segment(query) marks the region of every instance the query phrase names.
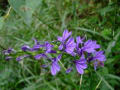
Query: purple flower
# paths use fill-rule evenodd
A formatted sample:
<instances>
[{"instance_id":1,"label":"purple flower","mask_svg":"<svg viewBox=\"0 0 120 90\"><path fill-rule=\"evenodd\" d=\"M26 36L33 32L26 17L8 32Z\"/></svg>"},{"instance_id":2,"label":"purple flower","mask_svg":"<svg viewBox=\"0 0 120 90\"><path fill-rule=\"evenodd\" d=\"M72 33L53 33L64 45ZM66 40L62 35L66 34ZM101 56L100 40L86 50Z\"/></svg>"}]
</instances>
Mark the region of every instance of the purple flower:
<instances>
[{"instance_id":1,"label":"purple flower","mask_svg":"<svg viewBox=\"0 0 120 90\"><path fill-rule=\"evenodd\" d=\"M54 45L52 45L48 42L46 40L44 47L45 45L45 53L56 53L56 51L52 50L53 46Z\"/></svg>"},{"instance_id":2,"label":"purple flower","mask_svg":"<svg viewBox=\"0 0 120 90\"><path fill-rule=\"evenodd\" d=\"M104 54L103 55L104 51L97 51L99 52L95 52L95 54L93 58L93 60L104 61L106 60L106 58Z\"/></svg>"},{"instance_id":3,"label":"purple flower","mask_svg":"<svg viewBox=\"0 0 120 90\"><path fill-rule=\"evenodd\" d=\"M20 56L16 58L17 61L21 61L23 59L27 57L29 57L29 55L22 55L24 56Z\"/></svg>"},{"instance_id":4,"label":"purple flower","mask_svg":"<svg viewBox=\"0 0 120 90\"><path fill-rule=\"evenodd\" d=\"M12 48L8 48L8 49L3 51L4 54L7 55L12 54L10 53L14 52L16 51Z\"/></svg>"},{"instance_id":5,"label":"purple flower","mask_svg":"<svg viewBox=\"0 0 120 90\"><path fill-rule=\"evenodd\" d=\"M65 51L69 54L72 54L74 50L75 46L76 48L76 43L74 42L74 38L70 37L72 38L69 38L65 45L66 49L65 47Z\"/></svg>"},{"instance_id":6,"label":"purple flower","mask_svg":"<svg viewBox=\"0 0 120 90\"><path fill-rule=\"evenodd\" d=\"M103 67L104 65L104 61L106 61L106 58L104 54L103 53L105 52L101 51L97 51L99 52L95 52L95 54L92 59L93 61L94 59L94 69L96 70L98 66L99 66Z\"/></svg>"},{"instance_id":7,"label":"purple flower","mask_svg":"<svg viewBox=\"0 0 120 90\"><path fill-rule=\"evenodd\" d=\"M64 47L64 51L65 51L69 54L73 55L74 57L75 53L73 52L75 47L76 47L76 43L74 42L74 38L70 37L72 38L69 38L67 42L63 44L62 43L59 47L59 50L62 50Z\"/></svg>"},{"instance_id":8,"label":"purple flower","mask_svg":"<svg viewBox=\"0 0 120 90\"><path fill-rule=\"evenodd\" d=\"M30 47L28 45L24 45L20 48L24 51L30 50Z\"/></svg>"},{"instance_id":9,"label":"purple flower","mask_svg":"<svg viewBox=\"0 0 120 90\"><path fill-rule=\"evenodd\" d=\"M84 74L84 69L88 68L87 67L86 61L84 56L83 54L79 60L75 60L74 62L76 66L76 68L79 74Z\"/></svg>"},{"instance_id":10,"label":"purple flower","mask_svg":"<svg viewBox=\"0 0 120 90\"><path fill-rule=\"evenodd\" d=\"M76 43L77 48L79 48L79 44L82 44L83 42L83 38L82 40L80 36L78 36L77 38L76 36L76 41L77 45Z\"/></svg>"},{"instance_id":11,"label":"purple flower","mask_svg":"<svg viewBox=\"0 0 120 90\"><path fill-rule=\"evenodd\" d=\"M40 66L43 68L45 68L49 66L44 64Z\"/></svg>"},{"instance_id":12,"label":"purple flower","mask_svg":"<svg viewBox=\"0 0 120 90\"><path fill-rule=\"evenodd\" d=\"M95 49L101 48L100 47L100 45L96 44L96 41L89 40L85 42L83 48L82 46L82 50L88 52L88 53L92 53L96 51Z\"/></svg>"},{"instance_id":13,"label":"purple flower","mask_svg":"<svg viewBox=\"0 0 120 90\"><path fill-rule=\"evenodd\" d=\"M68 32L68 30L64 30L62 37L58 37L58 41L59 41L63 43L65 42L68 37L71 37L69 36L73 33L72 32Z\"/></svg>"},{"instance_id":14,"label":"purple flower","mask_svg":"<svg viewBox=\"0 0 120 90\"><path fill-rule=\"evenodd\" d=\"M46 58L46 55L42 53L43 54L38 54L35 56L33 57L37 60L40 60L42 58Z\"/></svg>"},{"instance_id":15,"label":"purple flower","mask_svg":"<svg viewBox=\"0 0 120 90\"><path fill-rule=\"evenodd\" d=\"M12 59L12 57L11 56L7 56L6 58L5 56L5 60L7 60L7 61Z\"/></svg>"},{"instance_id":16,"label":"purple flower","mask_svg":"<svg viewBox=\"0 0 120 90\"><path fill-rule=\"evenodd\" d=\"M71 72L72 70L72 68L68 68L66 71L67 74Z\"/></svg>"},{"instance_id":17,"label":"purple flower","mask_svg":"<svg viewBox=\"0 0 120 90\"><path fill-rule=\"evenodd\" d=\"M76 43L74 42L74 38L71 37L71 38L69 38L72 33L72 32L68 32L68 30L64 30L62 37L58 37L58 41L60 41L61 43L59 47L59 50L63 50L66 51L69 54L73 55L74 57L75 53L73 52L75 47L76 47ZM68 38L69 38L69 39ZM68 40L67 40L68 39Z\"/></svg>"},{"instance_id":18,"label":"purple flower","mask_svg":"<svg viewBox=\"0 0 120 90\"><path fill-rule=\"evenodd\" d=\"M52 63L51 68L51 73L52 75L56 75L56 73L60 71L60 67L58 63L58 62L61 58L61 55L59 55L55 58L53 58L51 59Z\"/></svg>"},{"instance_id":19,"label":"purple flower","mask_svg":"<svg viewBox=\"0 0 120 90\"><path fill-rule=\"evenodd\" d=\"M40 42L39 42L35 39L33 39L35 43L33 47L32 49L31 47L31 51L36 51L45 46L43 45L41 45Z\"/></svg>"},{"instance_id":20,"label":"purple flower","mask_svg":"<svg viewBox=\"0 0 120 90\"><path fill-rule=\"evenodd\" d=\"M74 55L73 51L74 51L75 45L77 44L74 42L74 39L72 37L71 38L69 38L72 33L72 32L68 32L68 30L64 30L62 37L58 37L58 41L60 41L61 43L59 47L59 50L63 50L64 49L64 51L66 51L68 54ZM69 39L68 38L69 38ZM68 39L68 40L67 39ZM67 40L67 41L66 41Z\"/></svg>"}]
</instances>

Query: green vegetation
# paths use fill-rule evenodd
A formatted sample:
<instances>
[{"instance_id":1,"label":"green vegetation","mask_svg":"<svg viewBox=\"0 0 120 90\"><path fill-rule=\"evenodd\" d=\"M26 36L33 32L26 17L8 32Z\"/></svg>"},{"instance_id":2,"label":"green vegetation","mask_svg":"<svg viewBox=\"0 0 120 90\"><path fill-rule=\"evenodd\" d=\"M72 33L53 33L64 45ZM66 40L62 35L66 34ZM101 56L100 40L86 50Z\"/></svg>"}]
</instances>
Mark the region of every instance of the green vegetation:
<instances>
[{"instance_id":1,"label":"green vegetation","mask_svg":"<svg viewBox=\"0 0 120 90\"><path fill-rule=\"evenodd\" d=\"M0 90L97 90L120 90L120 4L119 0L8 0L9 2L8 9L0 7L0 52ZM28 59L22 60L24 61L20 63L14 60L8 61L4 60L4 56L1 51L10 47L17 49L21 47L22 45L27 44L31 46L33 44L32 37L36 38L41 41L50 41L55 40L57 36L61 35L65 28L72 31L75 38L78 35L95 40L100 44L105 52L107 59L103 68L98 68L97 71L90 71L86 69L85 73L82 77L82 82L80 86L80 81L81 77L75 70L68 74L65 74L63 68L57 76L52 76L49 71L51 70L41 69L40 65L41 65L40 61Z\"/></svg>"}]
</instances>

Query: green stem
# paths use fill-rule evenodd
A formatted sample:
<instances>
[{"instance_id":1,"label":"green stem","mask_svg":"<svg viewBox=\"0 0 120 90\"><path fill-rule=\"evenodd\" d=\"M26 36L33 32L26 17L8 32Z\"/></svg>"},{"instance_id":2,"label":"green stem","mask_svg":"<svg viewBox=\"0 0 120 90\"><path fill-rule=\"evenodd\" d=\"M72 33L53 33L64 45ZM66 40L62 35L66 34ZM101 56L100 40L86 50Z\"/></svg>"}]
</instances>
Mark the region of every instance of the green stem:
<instances>
[{"instance_id":1,"label":"green stem","mask_svg":"<svg viewBox=\"0 0 120 90\"><path fill-rule=\"evenodd\" d=\"M61 65L64 69L66 72L66 69L61 61L59 59L59 61Z\"/></svg>"},{"instance_id":2,"label":"green stem","mask_svg":"<svg viewBox=\"0 0 120 90\"><path fill-rule=\"evenodd\" d=\"M97 90L100 85L102 81L102 80L101 78L95 89L96 90Z\"/></svg>"},{"instance_id":3,"label":"green stem","mask_svg":"<svg viewBox=\"0 0 120 90\"><path fill-rule=\"evenodd\" d=\"M80 82L80 89L81 87L83 75L81 75Z\"/></svg>"}]
</instances>

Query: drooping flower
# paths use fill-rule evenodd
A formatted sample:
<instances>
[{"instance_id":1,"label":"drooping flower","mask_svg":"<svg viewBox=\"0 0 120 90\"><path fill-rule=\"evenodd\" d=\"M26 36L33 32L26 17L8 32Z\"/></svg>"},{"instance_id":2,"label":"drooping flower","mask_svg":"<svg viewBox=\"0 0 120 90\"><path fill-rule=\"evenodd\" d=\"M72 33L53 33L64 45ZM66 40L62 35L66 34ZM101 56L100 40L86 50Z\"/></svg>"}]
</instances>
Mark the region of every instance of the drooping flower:
<instances>
[{"instance_id":1,"label":"drooping flower","mask_svg":"<svg viewBox=\"0 0 120 90\"><path fill-rule=\"evenodd\" d=\"M33 39L35 43L33 47L32 49L31 47L31 51L38 51L39 49L44 47L45 46L39 43L41 42L39 42L35 39Z\"/></svg>"},{"instance_id":2,"label":"drooping flower","mask_svg":"<svg viewBox=\"0 0 120 90\"><path fill-rule=\"evenodd\" d=\"M8 49L3 51L4 54L7 55L12 54L10 53L14 52L16 51L12 48L8 48Z\"/></svg>"},{"instance_id":3,"label":"drooping flower","mask_svg":"<svg viewBox=\"0 0 120 90\"><path fill-rule=\"evenodd\" d=\"M27 50L29 51L31 49L28 45L24 45L20 48L24 51L28 51Z\"/></svg>"},{"instance_id":4,"label":"drooping flower","mask_svg":"<svg viewBox=\"0 0 120 90\"><path fill-rule=\"evenodd\" d=\"M99 66L103 67L104 65L104 61L106 61L106 58L104 54L103 53L105 52L101 51L97 51L99 52L95 52L93 58L92 59L94 62L94 69L96 70L98 66Z\"/></svg>"},{"instance_id":5,"label":"drooping flower","mask_svg":"<svg viewBox=\"0 0 120 90\"><path fill-rule=\"evenodd\" d=\"M44 46L45 48L45 53L56 53L56 51L54 50L52 50L54 46L50 44L50 43L46 41Z\"/></svg>"},{"instance_id":6,"label":"drooping flower","mask_svg":"<svg viewBox=\"0 0 120 90\"><path fill-rule=\"evenodd\" d=\"M39 54L38 54L33 57L37 60L40 60L42 58L46 58L47 56L43 53Z\"/></svg>"},{"instance_id":7,"label":"drooping flower","mask_svg":"<svg viewBox=\"0 0 120 90\"><path fill-rule=\"evenodd\" d=\"M72 70L72 68L68 68L66 71L67 74L71 72Z\"/></svg>"},{"instance_id":8,"label":"drooping flower","mask_svg":"<svg viewBox=\"0 0 120 90\"><path fill-rule=\"evenodd\" d=\"M82 50L88 52L88 53L92 53L96 51L96 49L100 48L100 45L96 43L96 41L89 40L85 42L83 48L82 46Z\"/></svg>"},{"instance_id":9,"label":"drooping flower","mask_svg":"<svg viewBox=\"0 0 120 90\"><path fill-rule=\"evenodd\" d=\"M85 56L83 54L79 60L75 60L74 62L76 66L77 72L80 74L84 74L84 69L88 68L87 67L86 60L85 61Z\"/></svg>"},{"instance_id":10,"label":"drooping flower","mask_svg":"<svg viewBox=\"0 0 120 90\"><path fill-rule=\"evenodd\" d=\"M51 73L52 75L56 75L58 71L59 72L60 71L60 67L58 63L58 62L61 58L62 55L58 55L56 58L52 58L51 60L52 62L51 69Z\"/></svg>"},{"instance_id":11,"label":"drooping flower","mask_svg":"<svg viewBox=\"0 0 120 90\"><path fill-rule=\"evenodd\" d=\"M30 56L28 55L24 55L22 56L18 56L16 59L16 61L20 61L25 58Z\"/></svg>"},{"instance_id":12,"label":"drooping flower","mask_svg":"<svg viewBox=\"0 0 120 90\"><path fill-rule=\"evenodd\" d=\"M96 54L94 55L93 60L104 61L106 60L106 58L104 54L104 51L99 51L94 53Z\"/></svg>"},{"instance_id":13,"label":"drooping flower","mask_svg":"<svg viewBox=\"0 0 120 90\"><path fill-rule=\"evenodd\" d=\"M5 60L7 60L7 61L12 59L12 57L11 56L7 56L6 58L5 56Z\"/></svg>"}]
</instances>

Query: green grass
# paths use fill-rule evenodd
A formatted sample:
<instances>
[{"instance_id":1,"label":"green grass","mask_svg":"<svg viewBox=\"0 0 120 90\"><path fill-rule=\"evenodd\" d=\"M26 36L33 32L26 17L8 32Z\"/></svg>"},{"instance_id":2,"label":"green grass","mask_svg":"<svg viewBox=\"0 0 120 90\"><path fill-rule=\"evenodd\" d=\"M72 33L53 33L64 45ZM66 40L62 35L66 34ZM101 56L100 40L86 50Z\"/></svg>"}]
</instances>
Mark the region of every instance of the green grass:
<instances>
[{"instance_id":1,"label":"green grass","mask_svg":"<svg viewBox=\"0 0 120 90\"><path fill-rule=\"evenodd\" d=\"M74 38L78 35L84 36L88 39L98 40L97 41L102 47L105 52L107 59L105 63L105 67L97 69L96 73L93 69L90 73L88 69L84 72L86 72L83 76L81 86L80 85L80 80L81 76L77 73L75 69L69 74L65 74L64 69L63 69L55 76L50 75L50 69L40 69L41 62L29 59L25 59L23 62L19 63L14 60L9 61L5 61L2 53L0 53L0 90L95 90L95 89L99 83L98 90L119 90L120 86L120 61L119 63L120 57L120 26L119 28L120 22L120 9L117 0L110 0L105 2L101 1L96 2L92 0L89 2L82 0L44 0L26 0L26 2L23 0L9 0L10 5L11 9L9 13L9 9L7 10L5 15L0 17L0 45L5 48L12 47L17 50L24 44L33 45L32 37L36 38L41 41L49 41L56 40L57 36L61 35L64 29L72 30ZM2 16L3 10L0 10ZM23 9L26 5L28 8ZM7 12L9 15L5 17L7 14Z\"/></svg>"}]
</instances>

